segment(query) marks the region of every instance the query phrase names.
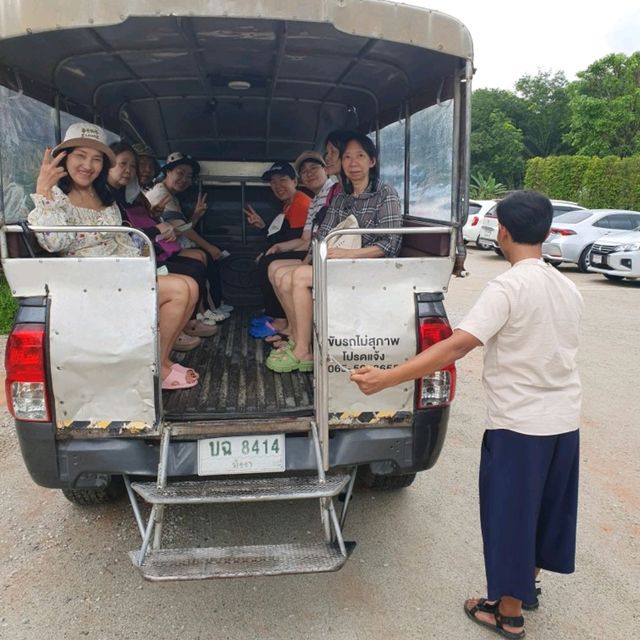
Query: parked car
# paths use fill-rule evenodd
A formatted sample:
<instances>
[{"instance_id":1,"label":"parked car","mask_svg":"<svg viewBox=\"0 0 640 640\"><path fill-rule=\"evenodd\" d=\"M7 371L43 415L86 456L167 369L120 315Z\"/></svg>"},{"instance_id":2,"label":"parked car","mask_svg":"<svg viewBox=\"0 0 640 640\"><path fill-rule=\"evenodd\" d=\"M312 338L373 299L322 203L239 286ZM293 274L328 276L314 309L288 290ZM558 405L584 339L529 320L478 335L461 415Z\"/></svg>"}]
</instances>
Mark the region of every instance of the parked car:
<instances>
[{"instance_id":1,"label":"parked car","mask_svg":"<svg viewBox=\"0 0 640 640\"><path fill-rule=\"evenodd\" d=\"M498 223L496 210L497 202L485 215L481 228L479 236L478 243L489 248L493 248L498 255L503 255L498 245L497 237L498 233ZM579 210L583 210L584 208L573 202L558 200L551 200L554 219L559 216L571 211Z\"/></svg>"},{"instance_id":2,"label":"parked car","mask_svg":"<svg viewBox=\"0 0 640 640\"><path fill-rule=\"evenodd\" d=\"M589 271L601 273L607 278L613 280L631 279L640 278L640 226L630 231L613 232L596 240L591 248Z\"/></svg>"},{"instance_id":3,"label":"parked car","mask_svg":"<svg viewBox=\"0 0 640 640\"><path fill-rule=\"evenodd\" d=\"M565 262L576 263L581 272L587 272L590 265L590 252L595 241L610 233L617 231L630 231L640 225L640 212L608 209L571 211L555 218L550 233L542 247L543 258L555 265Z\"/></svg>"},{"instance_id":4,"label":"parked car","mask_svg":"<svg viewBox=\"0 0 640 640\"><path fill-rule=\"evenodd\" d=\"M463 236L465 243L473 243L481 249L490 249L491 245L480 242L479 237L482 224L486 214L490 210L495 206L496 200L470 200L467 220L463 228Z\"/></svg>"}]
</instances>

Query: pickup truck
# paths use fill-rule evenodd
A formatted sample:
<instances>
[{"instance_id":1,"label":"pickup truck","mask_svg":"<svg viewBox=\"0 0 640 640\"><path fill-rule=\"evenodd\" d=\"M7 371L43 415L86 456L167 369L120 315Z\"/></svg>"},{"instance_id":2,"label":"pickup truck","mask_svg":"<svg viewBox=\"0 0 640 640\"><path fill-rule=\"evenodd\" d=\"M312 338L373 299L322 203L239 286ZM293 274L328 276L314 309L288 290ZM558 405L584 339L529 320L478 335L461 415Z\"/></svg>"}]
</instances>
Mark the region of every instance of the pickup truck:
<instances>
[{"instance_id":1,"label":"pickup truck","mask_svg":"<svg viewBox=\"0 0 640 640\"><path fill-rule=\"evenodd\" d=\"M462 270L464 255L462 228L467 209L469 106L472 67L470 35L459 21L437 12L367 0L355 11L349 3L321 0L301 22L290 0L263 1L260 15L244 3L212 2L210 11L199 15L196 0L184 2L178 13L163 13L159 3L131 0L126 15L107 6L46 9L29 0L6 10L0 37L0 81L17 131L47 129L53 118L56 139L65 120L90 119L134 142L149 144L161 158L177 148L200 159L208 210L198 226L201 235L229 252L222 266L223 297L236 309L214 337L195 350L174 357L203 373L197 388L162 392L159 385L156 274L153 257L73 258L41 253L33 233L60 231L50 227L29 227L3 211L1 242L3 268L19 307L6 349L7 396L27 469L36 483L59 490L75 504L93 505L128 494L143 543L130 557L143 576L154 581L337 570L354 548L341 534L357 474L370 487L398 489L435 464L444 444L457 375L453 366L418 381L367 398L348 379L347 370L366 363L389 368L451 334L443 300L451 277ZM402 234L402 251L395 259L327 260L327 239L314 241L314 373L275 374L264 366L268 346L248 335L249 324L262 305L254 258L264 247L264 236L247 226L242 208L248 203L271 219L278 209L260 177L274 157L293 158L304 149L317 148L328 131L342 127L372 134L381 148L382 179L394 185L402 198L404 227L385 232ZM170 549L162 547L163 512L171 505L296 499L320 500L322 539L318 543ZM15 180L32 192L37 165L29 179L12 165ZM102 227L115 233L136 233L125 227ZM139 500L153 505L146 519ZM90 227L64 228L82 234ZM19 138L21 157L30 157Z\"/></svg>"}]
</instances>

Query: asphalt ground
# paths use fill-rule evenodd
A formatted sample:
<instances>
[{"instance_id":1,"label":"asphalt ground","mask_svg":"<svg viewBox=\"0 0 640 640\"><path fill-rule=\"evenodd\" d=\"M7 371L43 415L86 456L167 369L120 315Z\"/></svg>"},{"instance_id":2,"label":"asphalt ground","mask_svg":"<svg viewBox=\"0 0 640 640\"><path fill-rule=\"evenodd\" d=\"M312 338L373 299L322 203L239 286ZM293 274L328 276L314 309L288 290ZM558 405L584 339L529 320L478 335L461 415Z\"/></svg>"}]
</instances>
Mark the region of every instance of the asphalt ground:
<instances>
[{"instance_id":1,"label":"asphalt ground","mask_svg":"<svg viewBox=\"0 0 640 640\"><path fill-rule=\"evenodd\" d=\"M2 460L0 510L0 638L14 640L102 639L106 640L287 639L483 639L497 636L470 623L461 611L465 597L485 594L477 497L477 475L484 414L480 377L481 353L477 350L458 364L458 394L452 409L447 440L439 463L407 489L389 494L360 489L355 495L344 535L359 544L344 569L332 574L160 584L144 582L126 554L139 546L139 536L127 501L100 508L81 508L68 503L60 492L35 486L24 468L10 416L0 409L0 453ZM525 617L528 638L573 640L637 638L640 619L640 441L638 387L640 376L640 282L613 283L596 274L579 274L574 267L561 268L581 289L586 305L579 364L584 387L577 571L571 576L544 574L540 610ZM298 502L197 511L178 508L168 525L187 524L188 534L232 543L308 539L319 533L318 506ZM452 322L460 319L488 280L507 268L506 262L492 253L471 249L467 264L470 276L452 281L446 303Z\"/></svg>"}]
</instances>

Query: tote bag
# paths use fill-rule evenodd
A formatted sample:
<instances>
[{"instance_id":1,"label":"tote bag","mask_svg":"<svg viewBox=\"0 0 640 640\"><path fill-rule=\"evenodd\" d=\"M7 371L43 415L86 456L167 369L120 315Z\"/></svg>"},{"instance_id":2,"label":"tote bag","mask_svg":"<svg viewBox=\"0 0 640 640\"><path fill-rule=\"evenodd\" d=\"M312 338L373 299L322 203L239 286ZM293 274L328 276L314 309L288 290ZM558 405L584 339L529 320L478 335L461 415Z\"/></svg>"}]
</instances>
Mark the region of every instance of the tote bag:
<instances>
[{"instance_id":1,"label":"tote bag","mask_svg":"<svg viewBox=\"0 0 640 640\"><path fill-rule=\"evenodd\" d=\"M354 234L345 234L329 239L327 243L328 248L351 249L360 249L362 246L362 236ZM331 229L331 231L346 229L358 229L359 225L356 218L352 213L348 217Z\"/></svg>"}]
</instances>

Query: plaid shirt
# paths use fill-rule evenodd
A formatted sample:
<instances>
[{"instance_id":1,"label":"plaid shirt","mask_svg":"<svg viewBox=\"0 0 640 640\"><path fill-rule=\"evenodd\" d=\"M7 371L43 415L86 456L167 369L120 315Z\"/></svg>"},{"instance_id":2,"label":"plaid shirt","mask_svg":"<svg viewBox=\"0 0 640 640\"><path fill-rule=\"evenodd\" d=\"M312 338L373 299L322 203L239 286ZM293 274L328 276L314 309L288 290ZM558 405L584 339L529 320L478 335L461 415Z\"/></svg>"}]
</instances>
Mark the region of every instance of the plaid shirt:
<instances>
[{"instance_id":1,"label":"plaid shirt","mask_svg":"<svg viewBox=\"0 0 640 640\"><path fill-rule=\"evenodd\" d=\"M343 192L336 195L317 233L319 238L324 238L338 224L352 214L356 217L360 228L390 228L402 226L402 217L398 195L394 188L386 184L380 184L376 191L366 191L360 195L347 194ZM377 246L383 250L385 257L393 257L399 253L401 242L401 235L378 235L371 233L362 236L362 247Z\"/></svg>"}]
</instances>

